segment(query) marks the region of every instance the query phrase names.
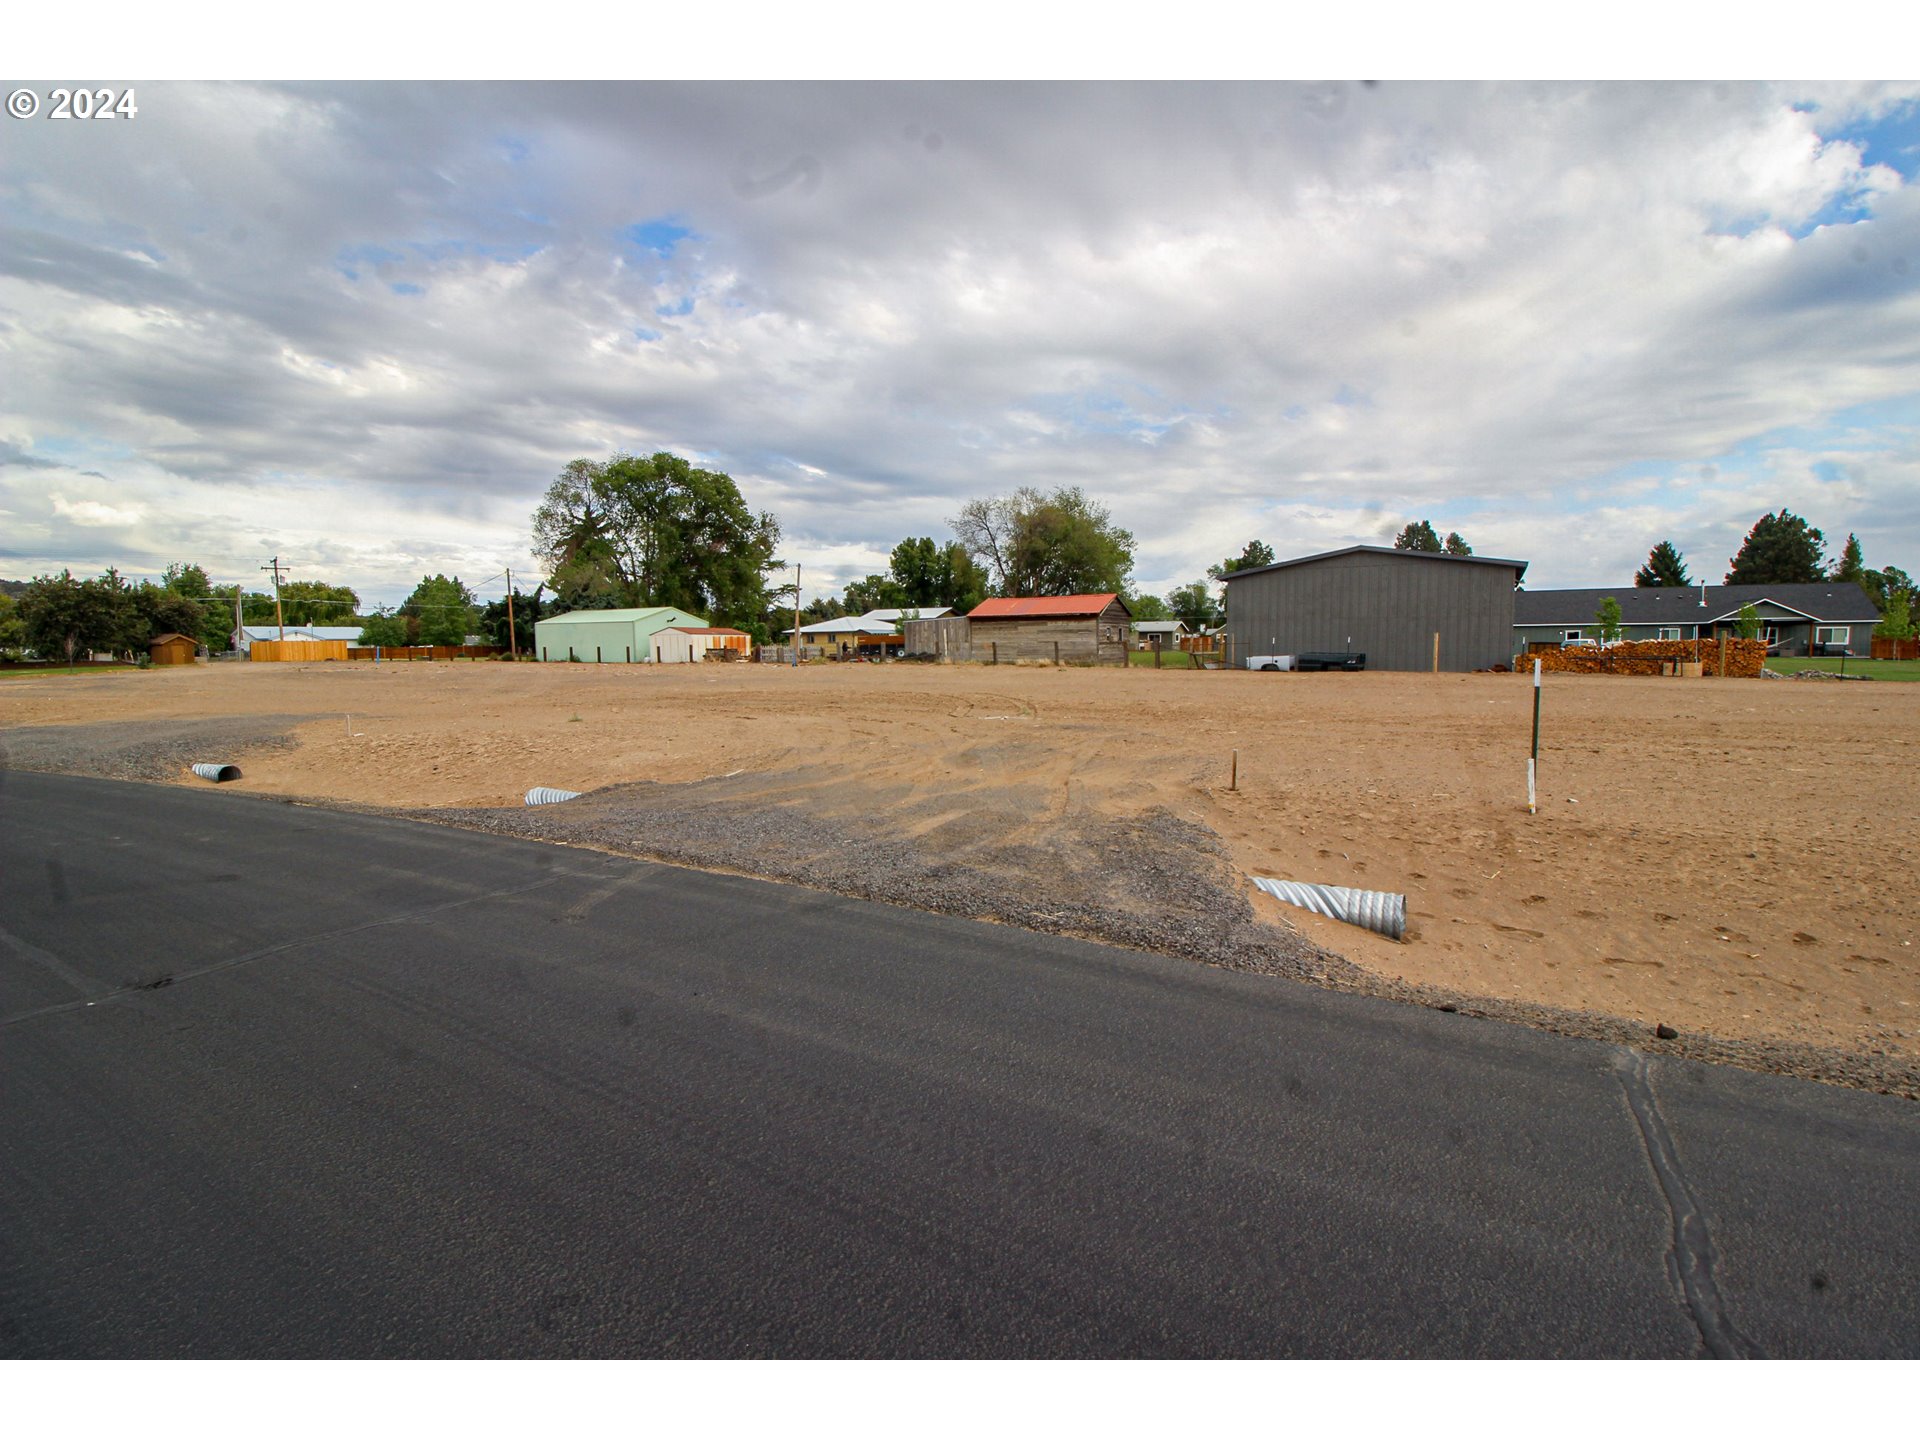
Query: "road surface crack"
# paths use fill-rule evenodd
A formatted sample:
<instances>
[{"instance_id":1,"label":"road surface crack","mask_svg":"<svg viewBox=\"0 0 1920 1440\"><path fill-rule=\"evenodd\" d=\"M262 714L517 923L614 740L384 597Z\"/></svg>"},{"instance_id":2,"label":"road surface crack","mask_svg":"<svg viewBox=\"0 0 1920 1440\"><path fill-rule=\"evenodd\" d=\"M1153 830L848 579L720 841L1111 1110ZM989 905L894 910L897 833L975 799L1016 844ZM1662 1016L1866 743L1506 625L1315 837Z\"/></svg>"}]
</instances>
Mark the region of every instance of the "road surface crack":
<instances>
[{"instance_id":1,"label":"road surface crack","mask_svg":"<svg viewBox=\"0 0 1920 1440\"><path fill-rule=\"evenodd\" d=\"M1623 1047L1615 1062L1630 1111L1637 1123L1651 1167L1671 1216L1673 1239L1668 1263L1707 1354L1715 1358L1765 1358L1761 1350L1734 1325L1714 1277L1715 1252L1706 1219L1687 1182L1672 1137L1655 1097L1647 1055Z\"/></svg>"}]
</instances>

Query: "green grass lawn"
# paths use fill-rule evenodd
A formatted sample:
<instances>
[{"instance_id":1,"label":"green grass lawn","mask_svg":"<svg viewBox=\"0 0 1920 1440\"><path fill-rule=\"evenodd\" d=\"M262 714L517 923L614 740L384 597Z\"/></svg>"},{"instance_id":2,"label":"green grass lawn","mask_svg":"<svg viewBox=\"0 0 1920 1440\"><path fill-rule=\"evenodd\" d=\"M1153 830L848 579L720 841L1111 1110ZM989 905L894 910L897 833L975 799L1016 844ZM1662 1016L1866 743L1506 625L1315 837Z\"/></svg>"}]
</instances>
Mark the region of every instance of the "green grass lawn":
<instances>
[{"instance_id":1,"label":"green grass lawn","mask_svg":"<svg viewBox=\"0 0 1920 1440\"><path fill-rule=\"evenodd\" d=\"M1789 657L1769 659L1765 667L1779 674L1790 675L1809 669L1817 669L1839 672L1843 666L1847 676L1860 675L1882 680L1920 682L1920 661L1873 660L1849 658L1843 662L1837 657Z\"/></svg>"},{"instance_id":2,"label":"green grass lawn","mask_svg":"<svg viewBox=\"0 0 1920 1440\"><path fill-rule=\"evenodd\" d=\"M1194 668L1194 657L1187 652L1169 649L1161 652L1161 668ZM1152 651L1128 650L1129 665L1153 668L1155 656Z\"/></svg>"}]
</instances>

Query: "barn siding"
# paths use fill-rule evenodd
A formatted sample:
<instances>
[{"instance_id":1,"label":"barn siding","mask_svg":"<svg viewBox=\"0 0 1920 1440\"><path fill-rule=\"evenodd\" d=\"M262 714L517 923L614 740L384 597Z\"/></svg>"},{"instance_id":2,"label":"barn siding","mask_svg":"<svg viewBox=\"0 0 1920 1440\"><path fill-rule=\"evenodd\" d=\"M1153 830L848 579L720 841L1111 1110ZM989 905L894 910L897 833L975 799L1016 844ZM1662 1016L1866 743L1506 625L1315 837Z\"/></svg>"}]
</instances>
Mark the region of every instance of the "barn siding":
<instances>
[{"instance_id":1,"label":"barn siding","mask_svg":"<svg viewBox=\"0 0 1920 1440\"><path fill-rule=\"evenodd\" d=\"M1360 552L1255 572L1229 580L1227 629L1235 665L1254 654L1296 654L1308 651L1364 651L1369 669L1422 671L1432 668L1433 632L1440 632L1440 669L1465 672L1511 661L1514 641L1514 587L1519 571L1506 566L1409 553Z\"/></svg>"},{"instance_id":2,"label":"barn siding","mask_svg":"<svg viewBox=\"0 0 1920 1440\"><path fill-rule=\"evenodd\" d=\"M1129 616L1116 600L1098 617L1088 615L1052 618L980 619L971 622L971 646L974 659L1008 663L1020 660L1053 662L1057 658L1061 664L1106 664L1125 665Z\"/></svg>"},{"instance_id":3,"label":"barn siding","mask_svg":"<svg viewBox=\"0 0 1920 1440\"><path fill-rule=\"evenodd\" d=\"M969 619L950 616L935 619L907 620L901 625L904 641L903 653L910 655L930 655L964 663L972 658Z\"/></svg>"}]
</instances>

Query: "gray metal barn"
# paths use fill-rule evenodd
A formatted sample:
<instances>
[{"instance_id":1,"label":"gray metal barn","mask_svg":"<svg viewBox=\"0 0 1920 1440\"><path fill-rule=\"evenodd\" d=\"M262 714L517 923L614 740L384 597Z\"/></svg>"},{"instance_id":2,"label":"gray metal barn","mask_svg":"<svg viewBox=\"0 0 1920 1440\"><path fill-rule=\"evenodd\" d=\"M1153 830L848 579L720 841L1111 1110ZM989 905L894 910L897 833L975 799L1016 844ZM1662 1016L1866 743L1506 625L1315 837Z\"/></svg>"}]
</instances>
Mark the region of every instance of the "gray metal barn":
<instances>
[{"instance_id":1,"label":"gray metal barn","mask_svg":"<svg viewBox=\"0 0 1920 1440\"><path fill-rule=\"evenodd\" d=\"M1365 652L1368 669L1423 671L1433 667L1435 632L1439 634L1439 669L1466 672L1513 660L1514 592L1528 565L1525 561L1357 546L1227 574L1227 632L1230 664L1241 666L1249 655L1320 651Z\"/></svg>"}]
</instances>

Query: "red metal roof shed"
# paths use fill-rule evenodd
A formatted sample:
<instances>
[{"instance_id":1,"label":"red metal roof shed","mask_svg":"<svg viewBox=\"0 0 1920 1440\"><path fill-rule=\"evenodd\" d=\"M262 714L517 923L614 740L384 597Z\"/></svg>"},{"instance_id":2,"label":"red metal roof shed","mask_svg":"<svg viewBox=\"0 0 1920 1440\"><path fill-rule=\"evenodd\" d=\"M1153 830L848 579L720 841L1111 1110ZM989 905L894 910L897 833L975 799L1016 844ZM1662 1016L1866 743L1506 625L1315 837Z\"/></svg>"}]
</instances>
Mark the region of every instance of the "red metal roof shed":
<instances>
[{"instance_id":1,"label":"red metal roof shed","mask_svg":"<svg viewBox=\"0 0 1920 1440\"><path fill-rule=\"evenodd\" d=\"M1115 592L1045 597L995 598L983 600L969 612L968 619L1054 618L1099 615L1119 597Z\"/></svg>"}]
</instances>

